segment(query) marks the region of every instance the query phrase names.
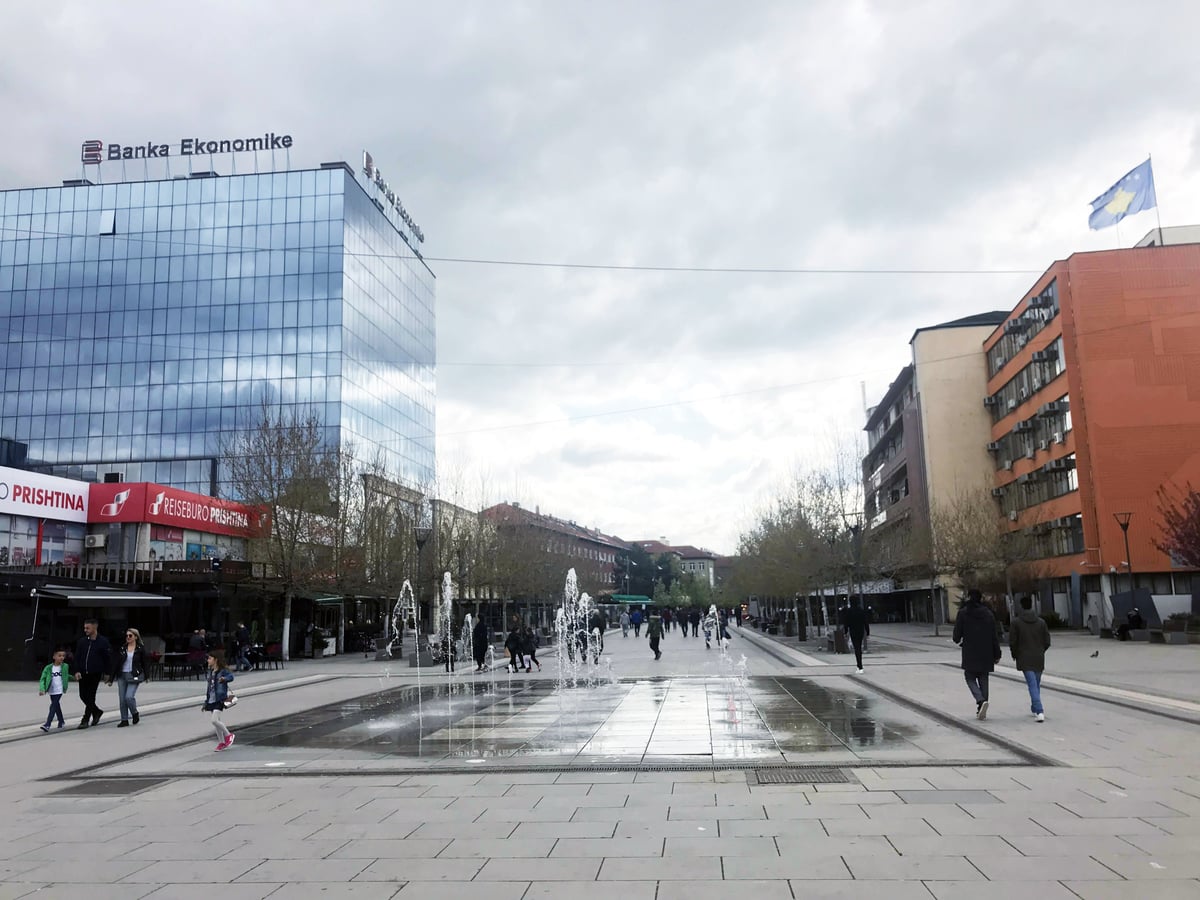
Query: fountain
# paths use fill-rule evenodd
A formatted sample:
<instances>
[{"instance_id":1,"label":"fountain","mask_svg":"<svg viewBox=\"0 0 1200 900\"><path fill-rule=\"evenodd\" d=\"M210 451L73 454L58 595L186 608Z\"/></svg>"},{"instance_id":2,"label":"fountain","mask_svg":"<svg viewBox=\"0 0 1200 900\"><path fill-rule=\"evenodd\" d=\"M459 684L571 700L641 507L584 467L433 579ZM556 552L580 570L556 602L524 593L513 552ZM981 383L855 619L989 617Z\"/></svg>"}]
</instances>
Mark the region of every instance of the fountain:
<instances>
[{"instance_id":1,"label":"fountain","mask_svg":"<svg viewBox=\"0 0 1200 900\"><path fill-rule=\"evenodd\" d=\"M413 589L410 582L406 579L402 584L401 590L393 610L391 618L391 627L392 635L386 647L387 656L392 658L394 648L398 646L402 647L402 640L405 610L411 607L415 609ZM407 597L407 605L404 603Z\"/></svg>"}]
</instances>

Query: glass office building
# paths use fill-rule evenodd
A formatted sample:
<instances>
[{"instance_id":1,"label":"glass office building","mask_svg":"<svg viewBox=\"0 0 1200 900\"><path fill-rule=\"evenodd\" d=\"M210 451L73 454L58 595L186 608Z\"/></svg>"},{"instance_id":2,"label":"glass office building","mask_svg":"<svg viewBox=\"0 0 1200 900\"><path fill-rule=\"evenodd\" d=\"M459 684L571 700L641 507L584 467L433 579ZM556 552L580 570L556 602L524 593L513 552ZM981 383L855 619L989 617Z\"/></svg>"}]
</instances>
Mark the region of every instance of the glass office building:
<instances>
[{"instance_id":1,"label":"glass office building","mask_svg":"<svg viewBox=\"0 0 1200 900\"><path fill-rule=\"evenodd\" d=\"M0 438L25 445L25 468L86 480L148 481L205 494L222 493L220 459L225 438L257 420L262 400L320 414L330 443L353 442L362 459L382 458L391 477L415 487L432 481L435 463L435 281L405 224L344 162L309 170L226 176L201 173L175 179L95 185L68 181L61 187L0 191L0 387Z\"/></svg>"}]
</instances>

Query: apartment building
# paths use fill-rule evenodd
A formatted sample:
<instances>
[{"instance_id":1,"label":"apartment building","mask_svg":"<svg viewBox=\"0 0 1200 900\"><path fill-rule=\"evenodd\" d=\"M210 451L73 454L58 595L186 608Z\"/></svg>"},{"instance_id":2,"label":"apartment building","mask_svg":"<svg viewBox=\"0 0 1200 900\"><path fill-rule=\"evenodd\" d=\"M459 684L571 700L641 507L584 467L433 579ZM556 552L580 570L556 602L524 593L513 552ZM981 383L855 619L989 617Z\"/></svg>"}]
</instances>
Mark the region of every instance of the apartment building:
<instances>
[{"instance_id":1,"label":"apartment building","mask_svg":"<svg viewBox=\"0 0 1200 900\"><path fill-rule=\"evenodd\" d=\"M1154 543L1160 535L1158 490L1164 485L1200 484L1200 243L1173 245L1076 253L1051 265L983 343L988 375L984 405L991 417L990 441L995 495L1011 530L1023 532L1033 546L1036 572L1043 578L1041 600L1073 624L1104 626L1112 621L1111 595L1133 584L1153 597L1160 616L1191 609L1192 595L1200 580L1177 566ZM1126 553L1121 518L1128 523L1129 557Z\"/></svg>"}]
</instances>

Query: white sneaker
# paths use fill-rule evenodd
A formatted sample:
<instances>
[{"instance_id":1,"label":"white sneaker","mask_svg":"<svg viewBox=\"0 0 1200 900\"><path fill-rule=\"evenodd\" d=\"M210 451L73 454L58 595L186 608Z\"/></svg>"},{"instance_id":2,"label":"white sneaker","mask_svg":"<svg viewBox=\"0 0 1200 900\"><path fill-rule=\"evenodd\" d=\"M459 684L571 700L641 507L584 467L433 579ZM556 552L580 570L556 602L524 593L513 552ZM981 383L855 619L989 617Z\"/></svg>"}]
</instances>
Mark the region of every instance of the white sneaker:
<instances>
[{"instance_id":1,"label":"white sneaker","mask_svg":"<svg viewBox=\"0 0 1200 900\"><path fill-rule=\"evenodd\" d=\"M982 720L986 719L989 703L990 702L986 700L981 703L979 707L977 715L978 719Z\"/></svg>"},{"instance_id":2,"label":"white sneaker","mask_svg":"<svg viewBox=\"0 0 1200 900\"><path fill-rule=\"evenodd\" d=\"M1045 721L1045 717L1043 713L1039 713L1035 715L1035 720L1040 723Z\"/></svg>"},{"instance_id":3,"label":"white sneaker","mask_svg":"<svg viewBox=\"0 0 1200 900\"><path fill-rule=\"evenodd\" d=\"M864 669L860 667L861 668L857 668L856 673L858 674L862 674L864 673Z\"/></svg>"}]
</instances>

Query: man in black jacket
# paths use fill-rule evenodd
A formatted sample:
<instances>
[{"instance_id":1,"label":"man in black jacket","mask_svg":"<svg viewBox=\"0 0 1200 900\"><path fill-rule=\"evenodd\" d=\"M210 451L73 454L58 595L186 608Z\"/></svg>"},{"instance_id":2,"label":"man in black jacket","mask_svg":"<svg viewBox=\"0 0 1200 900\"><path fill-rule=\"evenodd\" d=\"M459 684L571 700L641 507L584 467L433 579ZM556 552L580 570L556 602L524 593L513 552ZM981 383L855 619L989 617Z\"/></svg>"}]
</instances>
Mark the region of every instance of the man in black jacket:
<instances>
[{"instance_id":1,"label":"man in black jacket","mask_svg":"<svg viewBox=\"0 0 1200 900\"><path fill-rule=\"evenodd\" d=\"M994 615L982 602L981 591L971 588L966 602L959 611L954 627L953 640L962 647L961 663L965 679L977 705L977 719L985 719L988 711L988 677L1002 657Z\"/></svg>"},{"instance_id":2,"label":"man in black jacket","mask_svg":"<svg viewBox=\"0 0 1200 900\"><path fill-rule=\"evenodd\" d=\"M862 653L865 636L869 636L869 618L859 599L851 601L844 613L843 622L843 629L849 636L854 650L858 675L863 673Z\"/></svg>"},{"instance_id":3,"label":"man in black jacket","mask_svg":"<svg viewBox=\"0 0 1200 900\"><path fill-rule=\"evenodd\" d=\"M82 729L98 724L103 712L96 704L96 695L99 684L110 672L110 645L106 638L98 633L98 624L96 619L90 618L84 621L84 635L77 643L73 665L75 679L79 684L79 696L85 707L84 714L78 728Z\"/></svg>"},{"instance_id":4,"label":"man in black jacket","mask_svg":"<svg viewBox=\"0 0 1200 900\"><path fill-rule=\"evenodd\" d=\"M1016 666L1025 676L1031 699L1031 711L1037 722L1044 722L1044 712L1040 690L1042 674L1044 670L1046 650L1051 646L1051 637L1046 622L1034 612L1032 598L1027 595L1020 599L1021 613L1011 623L1009 641L1010 650Z\"/></svg>"}]
</instances>

